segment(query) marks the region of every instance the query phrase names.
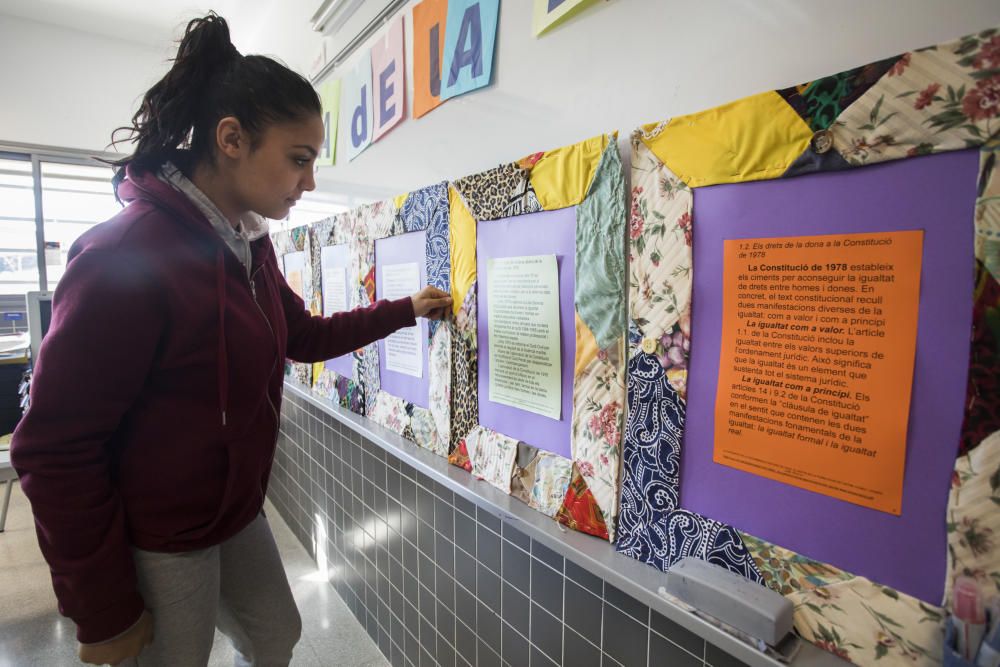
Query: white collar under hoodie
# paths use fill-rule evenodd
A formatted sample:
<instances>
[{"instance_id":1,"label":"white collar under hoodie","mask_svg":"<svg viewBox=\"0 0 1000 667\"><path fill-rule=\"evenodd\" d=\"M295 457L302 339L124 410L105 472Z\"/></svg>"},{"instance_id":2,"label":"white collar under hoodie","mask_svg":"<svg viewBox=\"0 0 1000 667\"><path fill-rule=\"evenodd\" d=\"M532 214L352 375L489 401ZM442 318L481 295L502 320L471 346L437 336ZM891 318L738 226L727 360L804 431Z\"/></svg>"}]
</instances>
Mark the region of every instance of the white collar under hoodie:
<instances>
[{"instance_id":1,"label":"white collar under hoodie","mask_svg":"<svg viewBox=\"0 0 1000 667\"><path fill-rule=\"evenodd\" d=\"M249 276L250 266L250 252L249 243L268 234L269 226L267 219L253 212L248 212L239 222L236 229L216 205L189 179L170 161L163 165L158 175L160 179L186 195L199 210L206 216L213 228L244 266Z\"/></svg>"}]
</instances>

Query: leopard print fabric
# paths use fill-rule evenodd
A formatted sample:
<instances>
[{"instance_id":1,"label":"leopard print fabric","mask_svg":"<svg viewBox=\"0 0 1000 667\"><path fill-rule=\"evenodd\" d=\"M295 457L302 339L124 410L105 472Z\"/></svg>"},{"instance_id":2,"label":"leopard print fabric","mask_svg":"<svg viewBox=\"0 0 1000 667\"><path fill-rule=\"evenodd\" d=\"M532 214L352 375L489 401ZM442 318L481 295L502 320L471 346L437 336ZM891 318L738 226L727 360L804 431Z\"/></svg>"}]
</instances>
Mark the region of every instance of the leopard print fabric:
<instances>
[{"instance_id":1,"label":"leopard print fabric","mask_svg":"<svg viewBox=\"0 0 1000 667\"><path fill-rule=\"evenodd\" d=\"M473 217L478 221L492 220L541 211L542 209L529 179L529 171L520 167L515 163L511 163L457 180L453 184L462 197Z\"/></svg>"},{"instance_id":2,"label":"leopard print fabric","mask_svg":"<svg viewBox=\"0 0 1000 667\"><path fill-rule=\"evenodd\" d=\"M473 339L453 329L452 334L452 356L451 427L450 450L454 450L458 445L478 423L478 365L477 350Z\"/></svg>"}]
</instances>

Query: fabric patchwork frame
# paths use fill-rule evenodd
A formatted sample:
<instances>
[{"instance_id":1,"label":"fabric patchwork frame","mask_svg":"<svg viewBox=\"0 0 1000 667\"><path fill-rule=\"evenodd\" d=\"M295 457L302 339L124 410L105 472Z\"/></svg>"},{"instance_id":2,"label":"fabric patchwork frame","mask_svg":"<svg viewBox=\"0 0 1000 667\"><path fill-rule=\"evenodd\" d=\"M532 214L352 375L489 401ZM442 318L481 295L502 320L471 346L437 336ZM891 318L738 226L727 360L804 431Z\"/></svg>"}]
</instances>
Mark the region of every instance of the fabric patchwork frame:
<instances>
[{"instance_id":1,"label":"fabric patchwork frame","mask_svg":"<svg viewBox=\"0 0 1000 667\"><path fill-rule=\"evenodd\" d=\"M944 44L908 53L783 90L766 92L703 112L643 126L632 135L632 189L629 221L630 297L628 384L629 410L624 447L622 493L616 549L664 571L686 555L707 559L788 596L795 604L795 626L802 637L852 662L898 665L941 662L944 621L951 583L959 573L976 577L987 591L1000 587L1000 552L995 541L1000 472L1000 366L996 358L1000 347L998 270L1000 266L1000 177L994 176L1000 128L1000 31L990 29ZM937 606L698 515L680 506L681 463L691 340L692 250L695 188L831 171L967 148L981 150L973 263L976 274L968 394L948 506L948 559L943 606Z\"/></svg>"},{"instance_id":2,"label":"fabric patchwork frame","mask_svg":"<svg viewBox=\"0 0 1000 667\"><path fill-rule=\"evenodd\" d=\"M348 290L347 309L353 309L361 306L361 250L353 224L358 218L350 212L345 212L312 224L309 229L313 289L310 310L314 313L323 313L323 287L321 255L324 247L343 245L348 246L348 261L347 274ZM313 391L320 396L332 400L358 414L364 415L364 390L361 375L362 350L350 354L352 369L351 375L343 375L320 362L313 365Z\"/></svg>"},{"instance_id":3,"label":"fabric patchwork frame","mask_svg":"<svg viewBox=\"0 0 1000 667\"><path fill-rule=\"evenodd\" d=\"M314 294L313 271L311 265L311 246L309 226L299 226L291 229L275 232L270 235L278 263L284 273L284 257L290 253L305 252L305 264L302 279L302 295L306 306L312 314L319 314L314 308ZM286 360L285 365L285 377L299 384L308 387L312 386L314 365Z\"/></svg>"},{"instance_id":4,"label":"fabric patchwork frame","mask_svg":"<svg viewBox=\"0 0 1000 667\"><path fill-rule=\"evenodd\" d=\"M414 232L425 232L425 256L427 283L446 291L450 291L449 205L447 184L438 183L390 200L378 202L353 210L353 240L358 250L358 296L362 307L375 302L375 241ZM451 430L452 324L447 321L429 323L428 359L429 406L425 408L382 390L379 375L379 352L377 343L368 346L359 354L357 377L363 387L365 414L378 423L440 456L447 456L450 450Z\"/></svg>"},{"instance_id":5,"label":"fabric patchwork frame","mask_svg":"<svg viewBox=\"0 0 1000 667\"><path fill-rule=\"evenodd\" d=\"M626 337L625 290L625 183L615 135L603 135L563 148L536 153L516 162L452 182L449 194L451 203L451 288L455 306L452 402L453 442L450 461L570 527L607 539L613 538L617 512L620 447L625 404L624 359ZM574 307L576 335L570 445L571 458L545 451L480 425L478 407L477 273L477 224L503 218L576 207Z\"/></svg>"}]
</instances>

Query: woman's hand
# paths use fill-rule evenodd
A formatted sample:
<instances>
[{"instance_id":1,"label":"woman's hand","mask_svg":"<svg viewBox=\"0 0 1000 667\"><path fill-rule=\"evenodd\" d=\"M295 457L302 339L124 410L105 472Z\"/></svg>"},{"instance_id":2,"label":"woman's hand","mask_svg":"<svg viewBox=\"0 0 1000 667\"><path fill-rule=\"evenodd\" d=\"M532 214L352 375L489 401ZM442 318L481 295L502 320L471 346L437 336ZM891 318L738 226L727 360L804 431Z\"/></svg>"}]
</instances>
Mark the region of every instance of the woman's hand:
<instances>
[{"instance_id":1,"label":"woman's hand","mask_svg":"<svg viewBox=\"0 0 1000 667\"><path fill-rule=\"evenodd\" d=\"M80 660L85 663L99 665L116 665L130 658L138 656L145 647L153 642L153 620L151 614L144 610L140 618L129 630L111 640L94 644L80 644L78 653Z\"/></svg>"},{"instance_id":2,"label":"woman's hand","mask_svg":"<svg viewBox=\"0 0 1000 667\"><path fill-rule=\"evenodd\" d=\"M451 305L452 300L449 294L433 286L429 286L424 288L419 292L411 296L412 303L415 317L425 317L432 320L442 319Z\"/></svg>"}]
</instances>

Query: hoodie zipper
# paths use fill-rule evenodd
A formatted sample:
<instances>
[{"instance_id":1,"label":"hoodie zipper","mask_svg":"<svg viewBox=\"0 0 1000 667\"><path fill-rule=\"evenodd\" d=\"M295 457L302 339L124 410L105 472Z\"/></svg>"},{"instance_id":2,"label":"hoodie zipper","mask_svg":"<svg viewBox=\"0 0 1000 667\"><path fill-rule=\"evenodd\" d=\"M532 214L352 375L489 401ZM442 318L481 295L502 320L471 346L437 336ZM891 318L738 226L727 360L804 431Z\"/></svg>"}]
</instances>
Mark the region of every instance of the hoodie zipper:
<instances>
[{"instance_id":1,"label":"hoodie zipper","mask_svg":"<svg viewBox=\"0 0 1000 667\"><path fill-rule=\"evenodd\" d=\"M252 298L268 327L277 348L277 338L271 325L266 315L257 300L256 288L254 279L263 267L263 263L248 276L248 282ZM265 398L274 415L280 431L280 419L278 412L270 398L268 386L265 392ZM262 508L266 499L266 495L262 484L260 487ZM269 373L269 377L273 372L278 360L277 354L272 362L272 366ZM276 433L275 440L276 444L278 435Z\"/></svg>"},{"instance_id":2,"label":"hoodie zipper","mask_svg":"<svg viewBox=\"0 0 1000 667\"><path fill-rule=\"evenodd\" d=\"M261 264L249 277L248 281L253 301L268 327L276 346L277 346L277 339L273 329L266 315L260 306L257 297L254 278L260 271L263 267ZM272 402L268 393L266 393L266 399L277 421L280 421L277 410ZM277 360L277 355L272 363L269 375L273 373Z\"/></svg>"}]
</instances>

